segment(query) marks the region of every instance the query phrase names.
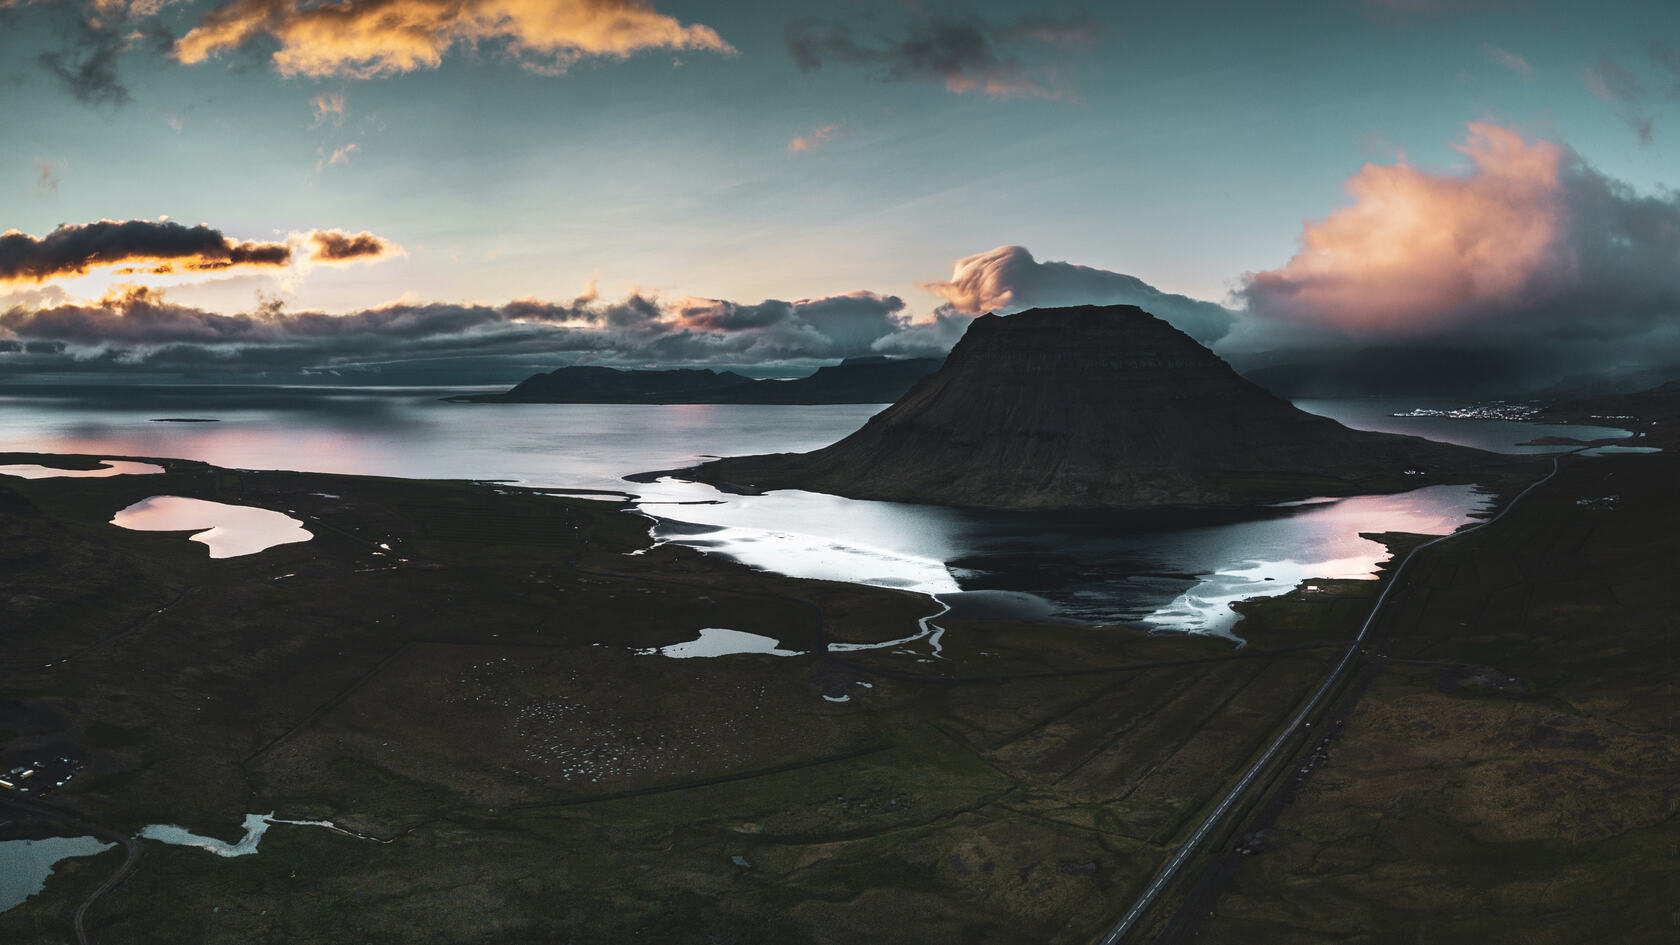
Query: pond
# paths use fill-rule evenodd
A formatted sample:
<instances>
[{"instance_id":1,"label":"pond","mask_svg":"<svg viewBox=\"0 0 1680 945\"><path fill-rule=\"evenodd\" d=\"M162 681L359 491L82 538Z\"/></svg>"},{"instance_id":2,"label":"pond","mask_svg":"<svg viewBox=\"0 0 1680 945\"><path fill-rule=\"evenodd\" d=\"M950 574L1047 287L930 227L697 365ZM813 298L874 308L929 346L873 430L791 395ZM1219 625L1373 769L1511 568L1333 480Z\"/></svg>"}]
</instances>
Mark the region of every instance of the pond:
<instances>
[{"instance_id":1,"label":"pond","mask_svg":"<svg viewBox=\"0 0 1680 945\"><path fill-rule=\"evenodd\" d=\"M253 554L278 545L307 541L314 537L300 521L282 513L265 509L176 496L152 496L117 512L110 523L130 530L153 531L194 531L189 539L207 545L210 558L227 558Z\"/></svg>"}]
</instances>

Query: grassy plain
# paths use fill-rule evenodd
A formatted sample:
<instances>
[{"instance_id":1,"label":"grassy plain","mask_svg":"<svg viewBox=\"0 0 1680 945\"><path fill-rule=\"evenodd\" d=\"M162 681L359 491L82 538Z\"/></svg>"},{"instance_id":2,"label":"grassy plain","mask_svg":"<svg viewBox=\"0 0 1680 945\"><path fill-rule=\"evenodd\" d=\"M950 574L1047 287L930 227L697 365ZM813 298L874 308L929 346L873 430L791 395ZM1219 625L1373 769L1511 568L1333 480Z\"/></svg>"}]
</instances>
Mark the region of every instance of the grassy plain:
<instances>
[{"instance_id":1,"label":"grassy plain","mask_svg":"<svg viewBox=\"0 0 1680 945\"><path fill-rule=\"evenodd\" d=\"M163 476L0 482L0 733L8 758L54 745L87 758L87 771L51 803L121 834L164 821L233 841L246 812L332 822L360 837L308 826L273 826L257 855L234 859L148 842L137 871L90 910L95 942L341 942L1087 942L1117 916L1185 830L1315 683L1371 606L1375 582L1318 582L1321 588L1247 606L1246 650L1215 640L1048 623L946 620L941 659L924 643L826 656L820 642L897 640L936 608L926 598L894 591L775 577L672 546L649 549L645 522L619 504L472 484L234 471L163 459ZM1327 763L1280 818L1263 855L1245 858L1206 935L1212 941L1397 940L1399 923L1424 916L1456 937L1568 915L1625 914L1656 892L1672 830L1671 610L1675 511L1643 457L1582 460L1526 514L1433 555L1386 632L1388 656ZM116 509L153 494L185 495L290 511L316 539L219 561L180 534L129 532L106 524ZM70 913L121 861L115 851L61 864L44 893L0 916L5 942L64 942ZM633 652L691 639L706 626L761 632L806 655L677 660ZM1446 667L1472 663L1520 678L1521 698L1438 681ZM1572 505L1616 474L1616 511Z\"/></svg>"},{"instance_id":2,"label":"grassy plain","mask_svg":"<svg viewBox=\"0 0 1680 945\"><path fill-rule=\"evenodd\" d=\"M166 822L233 841L247 812L332 822L367 839L313 827L273 826L257 855L234 859L148 842L138 870L90 911L95 942L863 941L1008 942L1085 940L1156 866L1164 843L1325 667L1326 646L1236 652L1222 641L1046 623L947 621L941 659L924 643L823 657L818 642L903 638L937 607L916 594L774 577L672 546L648 550L646 522L618 504L478 485L226 470L164 459L165 475L0 484L6 751L14 756L56 745L88 759L87 770L51 803L122 834ZM116 509L153 494L184 495L290 511L316 539L219 561L180 534L124 531L107 524ZM113 853L63 864L43 894L0 916L0 934L9 942L62 941L72 908L116 867ZM634 652L693 638L707 626L759 632L807 655L676 660ZM1341 632L1331 622L1291 643L1328 644Z\"/></svg>"}]
</instances>

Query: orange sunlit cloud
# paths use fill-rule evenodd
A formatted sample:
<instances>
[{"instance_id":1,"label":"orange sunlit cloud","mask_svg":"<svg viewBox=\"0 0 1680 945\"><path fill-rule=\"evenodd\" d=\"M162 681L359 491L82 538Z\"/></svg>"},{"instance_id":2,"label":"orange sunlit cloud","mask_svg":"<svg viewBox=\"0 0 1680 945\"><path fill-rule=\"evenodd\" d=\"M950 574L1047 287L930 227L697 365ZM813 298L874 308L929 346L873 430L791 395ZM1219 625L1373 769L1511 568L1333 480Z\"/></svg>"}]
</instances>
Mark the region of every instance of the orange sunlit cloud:
<instances>
[{"instance_id":1,"label":"orange sunlit cloud","mask_svg":"<svg viewBox=\"0 0 1680 945\"><path fill-rule=\"evenodd\" d=\"M121 267L136 270L168 269L192 272L217 272L233 269L283 268L291 262L292 250L285 242L234 241L206 225L187 226L166 220L101 221L84 225L64 224L40 239L13 229L0 234L0 283L39 283L84 275L94 269Z\"/></svg>"},{"instance_id":2,"label":"orange sunlit cloud","mask_svg":"<svg viewBox=\"0 0 1680 945\"><path fill-rule=\"evenodd\" d=\"M278 43L272 58L280 74L366 78L437 67L451 47L505 41L508 51L535 71L557 74L584 57L624 57L649 49L683 49L736 52L713 28L699 24L686 25L638 0L359 0L319 5L293 0L235 0L210 13L174 45L174 56L190 65L266 36Z\"/></svg>"},{"instance_id":3,"label":"orange sunlit cloud","mask_svg":"<svg viewBox=\"0 0 1680 945\"><path fill-rule=\"evenodd\" d=\"M1576 159L1566 146L1546 140L1528 141L1516 132L1489 123L1472 123L1465 140L1453 146L1472 162L1466 175L1434 174L1404 164L1364 166L1346 185L1355 202L1305 226L1301 251L1280 269L1248 275L1242 294L1257 312L1328 324L1359 333L1420 333L1485 316L1511 313L1542 301L1577 282L1578 257L1572 240L1565 174Z\"/></svg>"},{"instance_id":4,"label":"orange sunlit cloud","mask_svg":"<svg viewBox=\"0 0 1680 945\"><path fill-rule=\"evenodd\" d=\"M310 101L314 114L313 122L317 126L328 123L335 125L341 125L345 117L346 105L346 98L344 92L329 92L316 96Z\"/></svg>"},{"instance_id":5,"label":"orange sunlit cloud","mask_svg":"<svg viewBox=\"0 0 1680 945\"><path fill-rule=\"evenodd\" d=\"M52 285L69 288L76 295L95 297L121 284L175 285L231 275L258 273L283 274L295 266L311 264L343 265L378 262L404 253L400 245L369 232L351 233L336 229L296 232L276 241L237 241L206 225L189 226L166 220L101 221L79 225L64 225L39 238L13 230L0 234L0 286Z\"/></svg>"},{"instance_id":6,"label":"orange sunlit cloud","mask_svg":"<svg viewBox=\"0 0 1680 945\"><path fill-rule=\"evenodd\" d=\"M813 152L819 149L837 134L841 125L832 123L814 129L805 135L793 137L786 146L789 153L795 154Z\"/></svg>"}]
</instances>

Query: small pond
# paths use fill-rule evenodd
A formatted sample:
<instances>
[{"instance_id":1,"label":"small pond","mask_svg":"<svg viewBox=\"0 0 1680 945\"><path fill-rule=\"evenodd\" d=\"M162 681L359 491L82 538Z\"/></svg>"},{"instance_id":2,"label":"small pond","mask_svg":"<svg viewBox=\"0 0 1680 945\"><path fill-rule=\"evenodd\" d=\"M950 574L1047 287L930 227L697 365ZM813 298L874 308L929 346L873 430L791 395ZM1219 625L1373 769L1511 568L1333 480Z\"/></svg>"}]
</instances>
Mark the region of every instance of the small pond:
<instances>
[{"instance_id":1,"label":"small pond","mask_svg":"<svg viewBox=\"0 0 1680 945\"><path fill-rule=\"evenodd\" d=\"M266 509L174 496L152 496L117 512L110 523L127 529L147 531L195 531L190 539L208 546L210 558L226 558L253 554L278 545L307 541L314 537L300 521L282 513Z\"/></svg>"}]
</instances>

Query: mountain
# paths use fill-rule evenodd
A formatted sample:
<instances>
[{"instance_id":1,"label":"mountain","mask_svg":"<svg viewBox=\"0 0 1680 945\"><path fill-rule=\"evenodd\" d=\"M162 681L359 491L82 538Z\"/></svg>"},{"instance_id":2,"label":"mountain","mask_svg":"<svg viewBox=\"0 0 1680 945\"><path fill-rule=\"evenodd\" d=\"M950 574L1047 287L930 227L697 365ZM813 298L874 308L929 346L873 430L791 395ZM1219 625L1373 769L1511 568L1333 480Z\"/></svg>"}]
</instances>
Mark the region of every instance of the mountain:
<instances>
[{"instance_id":1,"label":"mountain","mask_svg":"<svg viewBox=\"0 0 1680 945\"><path fill-rule=\"evenodd\" d=\"M674 370L624 370L593 366L570 366L528 378L503 394L473 395L453 399L475 402L551 403L644 403L683 402L662 399L752 383L750 379L736 373L694 369Z\"/></svg>"},{"instance_id":2,"label":"mountain","mask_svg":"<svg viewBox=\"0 0 1680 945\"><path fill-rule=\"evenodd\" d=\"M666 403L807 404L890 403L902 396L914 383L940 367L939 359L895 359L884 357L859 357L821 368L808 377L788 380L754 380L735 373L706 370L622 370L600 367L574 366L531 377L504 394L474 395L450 398L455 401L502 403Z\"/></svg>"},{"instance_id":3,"label":"mountain","mask_svg":"<svg viewBox=\"0 0 1680 945\"><path fill-rule=\"evenodd\" d=\"M920 380L938 369L943 361L935 358L899 359L877 356L844 359L839 365L821 367L809 377L787 380L764 380L716 391L714 403L799 404L892 403L904 395Z\"/></svg>"},{"instance_id":4,"label":"mountain","mask_svg":"<svg viewBox=\"0 0 1680 945\"><path fill-rule=\"evenodd\" d=\"M1627 443L1623 445L1661 445L1672 449L1677 439L1676 430L1680 428L1680 381L1670 381L1655 387L1632 393L1616 394L1559 402L1544 407L1535 419L1544 422L1594 425L1626 428L1655 442Z\"/></svg>"},{"instance_id":5,"label":"mountain","mask_svg":"<svg viewBox=\"0 0 1680 945\"><path fill-rule=\"evenodd\" d=\"M678 476L745 490L796 488L854 497L1002 509L1103 508L1238 504L1408 488L1441 481L1466 481L1465 471L1494 458L1489 454L1415 438L1350 430L1329 419L1306 413L1250 382L1190 337L1135 306L1081 306L975 319L942 367L854 434L817 452L728 458L678 472Z\"/></svg>"}]
</instances>

